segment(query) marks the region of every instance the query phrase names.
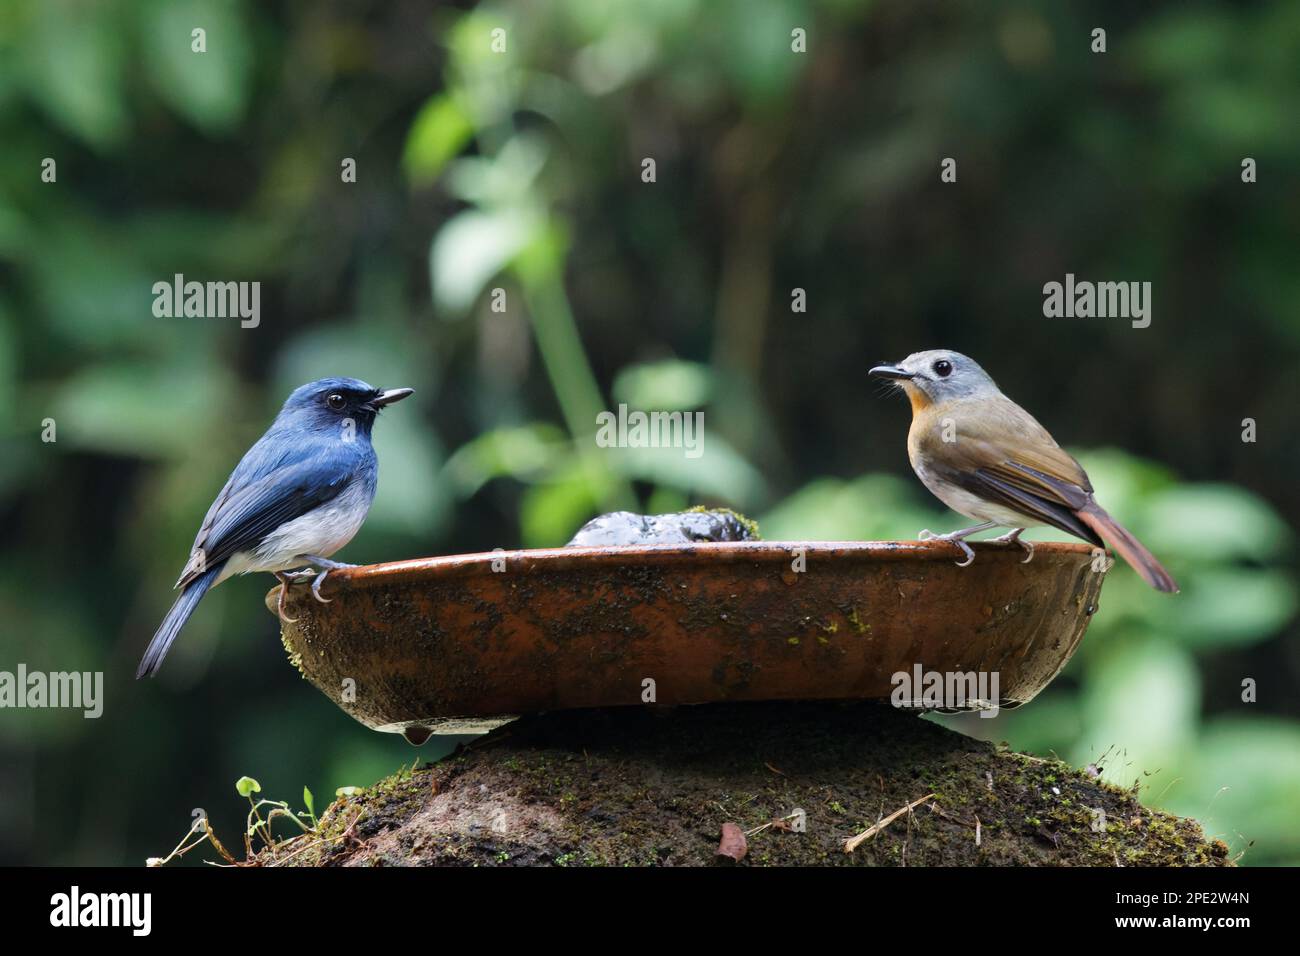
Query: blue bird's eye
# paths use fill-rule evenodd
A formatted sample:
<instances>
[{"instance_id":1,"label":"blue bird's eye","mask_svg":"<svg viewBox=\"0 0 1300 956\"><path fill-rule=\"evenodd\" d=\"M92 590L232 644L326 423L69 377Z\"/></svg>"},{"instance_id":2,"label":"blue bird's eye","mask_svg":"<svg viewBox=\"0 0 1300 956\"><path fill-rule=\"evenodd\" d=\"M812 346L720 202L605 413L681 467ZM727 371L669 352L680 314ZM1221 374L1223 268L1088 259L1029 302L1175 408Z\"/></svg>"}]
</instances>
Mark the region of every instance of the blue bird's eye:
<instances>
[{"instance_id":1,"label":"blue bird's eye","mask_svg":"<svg viewBox=\"0 0 1300 956\"><path fill-rule=\"evenodd\" d=\"M932 367L935 373L941 377L946 377L951 374L953 367L949 361L945 360L939 360L934 363Z\"/></svg>"},{"instance_id":2,"label":"blue bird's eye","mask_svg":"<svg viewBox=\"0 0 1300 956\"><path fill-rule=\"evenodd\" d=\"M332 409L337 411L343 409L346 405L346 400L344 396L338 393L331 393L326 400L327 405Z\"/></svg>"}]
</instances>

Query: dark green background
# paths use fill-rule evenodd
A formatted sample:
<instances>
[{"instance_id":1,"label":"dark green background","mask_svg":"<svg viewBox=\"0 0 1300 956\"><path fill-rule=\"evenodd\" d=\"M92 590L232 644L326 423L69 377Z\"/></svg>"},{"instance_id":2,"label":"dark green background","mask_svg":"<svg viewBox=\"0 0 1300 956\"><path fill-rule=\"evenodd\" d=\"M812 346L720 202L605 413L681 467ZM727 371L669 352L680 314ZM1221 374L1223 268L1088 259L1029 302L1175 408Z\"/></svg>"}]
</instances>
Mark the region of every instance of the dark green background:
<instances>
[{"instance_id":1,"label":"dark green background","mask_svg":"<svg viewBox=\"0 0 1300 956\"><path fill-rule=\"evenodd\" d=\"M1295 575L1300 188L1300 5L1284 3L847 3L562 0L462 9L417 3L90 2L15 0L0 7L0 515L0 669L104 670L107 705L97 722L66 711L0 711L0 861L140 864L169 850L200 806L236 846L243 815L233 781L248 773L275 799L369 783L414 758L438 755L355 725L288 667L262 599L271 577L229 581L206 599L155 682L130 680L209 501L294 385L330 373L418 389L379 423L380 492L369 522L341 559L360 561L562 543L585 518L618 505L656 512L699 502L728 504L760 518L766 538L875 538L960 526L922 491L905 464L906 407L864 378L869 365L937 345L971 353L1088 466L1102 501L1170 565L1185 593L1166 599L1117 568L1085 645L1062 677L1031 706L963 729L1082 764L1097 760L1150 803L1195 816L1254 864L1300 860L1300 740ZM594 413L619 403L705 410L704 456L595 451ZM151 285L180 271L191 279L262 281L262 323L153 317ZM1070 272L1082 279L1153 282L1153 322L1043 318L1042 286ZM958 183L940 183L940 160L958 159ZM1092 28L1107 28L1107 53L1090 52ZM807 30L808 53L791 53L791 29ZM207 29L207 53L190 52L192 28ZM793 288L807 290L808 313L790 313ZM358 182L340 182L342 158L356 158ZM1246 156L1258 161L1258 183L1240 181ZM43 158L57 160L57 183L40 181ZM1246 678L1258 681L1258 703L1240 701ZM656 159L657 182L641 182L643 158ZM487 296L499 286L509 307L493 314ZM1258 441L1240 439L1246 417L1258 421ZM489 47L496 27L507 30L505 54ZM40 441L45 418L57 422L57 442Z\"/></svg>"}]
</instances>

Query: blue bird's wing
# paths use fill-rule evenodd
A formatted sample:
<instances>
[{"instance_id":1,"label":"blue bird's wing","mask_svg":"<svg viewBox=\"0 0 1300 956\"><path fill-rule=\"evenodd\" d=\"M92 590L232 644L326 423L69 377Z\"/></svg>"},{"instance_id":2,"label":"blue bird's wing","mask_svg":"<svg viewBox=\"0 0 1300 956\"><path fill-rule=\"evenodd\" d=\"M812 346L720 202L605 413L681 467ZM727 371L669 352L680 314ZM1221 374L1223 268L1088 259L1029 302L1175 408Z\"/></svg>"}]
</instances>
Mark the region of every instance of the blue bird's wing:
<instances>
[{"instance_id":1,"label":"blue bird's wing","mask_svg":"<svg viewBox=\"0 0 1300 956\"><path fill-rule=\"evenodd\" d=\"M284 461L255 477L245 468L248 458L237 468L211 508L195 540L190 559L176 586L184 587L203 573L239 552L252 550L270 533L283 524L309 512L335 497L356 477L360 463L354 449L340 449L338 443L332 441L327 449L314 448L315 453L295 461Z\"/></svg>"}]
</instances>

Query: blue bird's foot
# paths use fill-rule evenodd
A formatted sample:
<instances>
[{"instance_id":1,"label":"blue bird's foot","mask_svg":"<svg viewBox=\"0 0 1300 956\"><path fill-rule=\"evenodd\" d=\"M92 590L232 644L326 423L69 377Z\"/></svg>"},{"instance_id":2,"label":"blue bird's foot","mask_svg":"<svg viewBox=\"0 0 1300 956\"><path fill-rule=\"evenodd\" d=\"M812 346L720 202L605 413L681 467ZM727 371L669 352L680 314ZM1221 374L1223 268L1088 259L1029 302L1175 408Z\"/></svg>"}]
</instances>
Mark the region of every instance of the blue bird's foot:
<instances>
[{"instance_id":1,"label":"blue bird's foot","mask_svg":"<svg viewBox=\"0 0 1300 956\"><path fill-rule=\"evenodd\" d=\"M277 603L277 610L280 621L288 623L296 623L298 619L292 618L287 615L285 602L292 575L279 572L274 572L275 576L280 582L280 592Z\"/></svg>"},{"instance_id":2,"label":"blue bird's foot","mask_svg":"<svg viewBox=\"0 0 1300 956\"><path fill-rule=\"evenodd\" d=\"M320 588L330 571L346 568L356 567L356 565L333 561L324 557L311 555L303 555L300 559L321 571L316 575L311 587L312 596L320 603L330 603L332 599L324 597L320 592Z\"/></svg>"},{"instance_id":3,"label":"blue bird's foot","mask_svg":"<svg viewBox=\"0 0 1300 956\"><path fill-rule=\"evenodd\" d=\"M324 580L329 572L329 568L320 572L311 586L311 593L316 600L321 603L330 603L333 599L326 598L321 595L319 589Z\"/></svg>"}]
</instances>

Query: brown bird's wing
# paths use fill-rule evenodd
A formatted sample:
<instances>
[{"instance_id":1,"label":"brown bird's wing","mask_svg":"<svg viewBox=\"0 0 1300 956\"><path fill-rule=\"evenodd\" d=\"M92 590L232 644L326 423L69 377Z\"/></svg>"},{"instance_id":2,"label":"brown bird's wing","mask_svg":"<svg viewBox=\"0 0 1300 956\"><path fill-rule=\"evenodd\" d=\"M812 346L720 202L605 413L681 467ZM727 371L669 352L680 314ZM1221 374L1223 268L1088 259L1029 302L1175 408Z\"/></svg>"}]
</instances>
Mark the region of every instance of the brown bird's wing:
<instances>
[{"instance_id":1,"label":"brown bird's wing","mask_svg":"<svg viewBox=\"0 0 1300 956\"><path fill-rule=\"evenodd\" d=\"M1149 551L1095 502L1090 481L1077 460L1058 447L1047 431L1027 412L1000 394L997 398L930 409L925 428L912 439L929 472L978 497L1067 532L1103 548L1106 540L1152 587L1165 592L1178 592L1177 582Z\"/></svg>"},{"instance_id":2,"label":"brown bird's wing","mask_svg":"<svg viewBox=\"0 0 1300 956\"><path fill-rule=\"evenodd\" d=\"M1084 470L1029 413L1002 395L996 398L932 408L926 430L914 439L929 471L970 493L1100 546L1104 545L1097 532L1075 514L1092 503L1092 487ZM952 440L944 442L945 431Z\"/></svg>"}]
</instances>

